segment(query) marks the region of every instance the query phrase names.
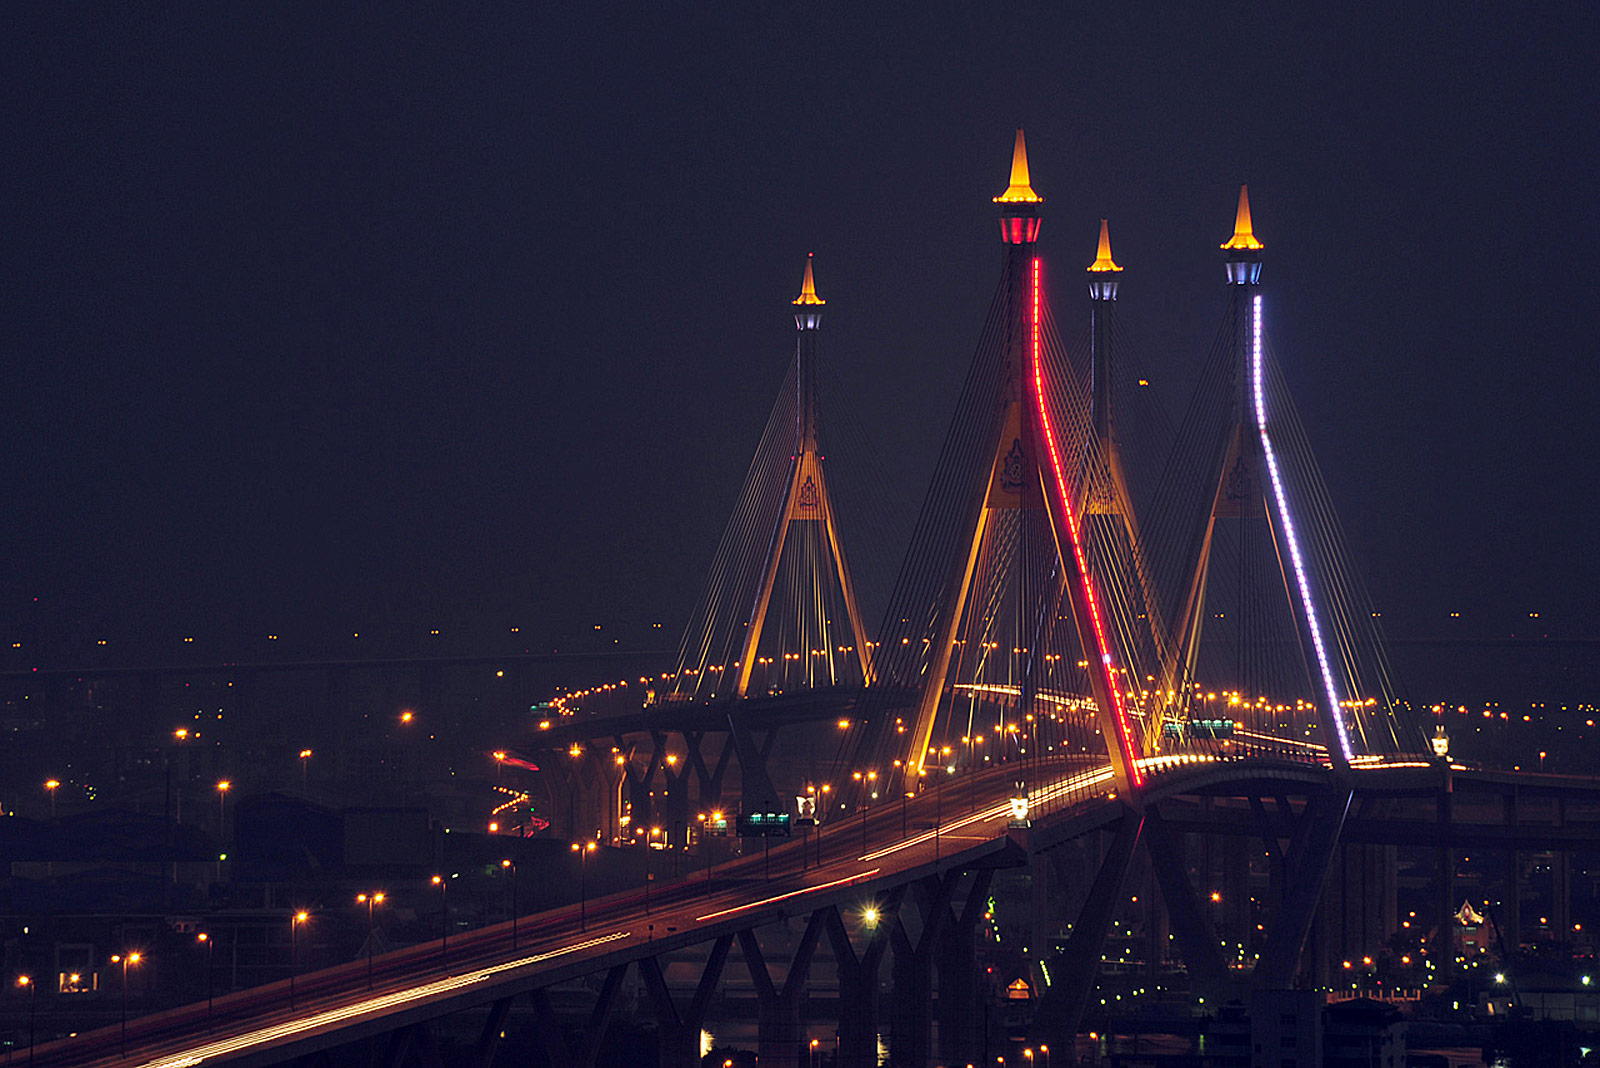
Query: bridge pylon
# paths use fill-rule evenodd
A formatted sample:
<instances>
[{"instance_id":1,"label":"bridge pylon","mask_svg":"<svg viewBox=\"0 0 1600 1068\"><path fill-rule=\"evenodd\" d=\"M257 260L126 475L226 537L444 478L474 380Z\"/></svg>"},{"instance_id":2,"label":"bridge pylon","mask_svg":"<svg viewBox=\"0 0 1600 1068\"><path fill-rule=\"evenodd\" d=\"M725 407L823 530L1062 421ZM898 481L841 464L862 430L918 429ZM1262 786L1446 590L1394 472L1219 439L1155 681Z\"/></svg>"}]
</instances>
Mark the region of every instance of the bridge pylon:
<instances>
[{"instance_id":1,"label":"bridge pylon","mask_svg":"<svg viewBox=\"0 0 1600 1068\"><path fill-rule=\"evenodd\" d=\"M1174 623L1174 638L1163 664L1161 692L1169 696L1169 713L1176 721L1185 718L1179 709L1200 672L1201 641L1208 615L1225 620L1227 613L1208 608L1219 520L1264 529L1305 673L1299 678L1310 687L1309 701L1321 732L1320 750L1336 769L1346 769L1354 753L1346 720L1347 700L1335 661L1339 651L1312 594L1310 569L1302 549L1306 531L1296 531L1281 456L1273 450L1273 435L1278 429L1278 413L1269 411L1263 333L1263 302L1260 290L1262 242L1254 235L1247 185L1240 188L1233 235L1222 246L1231 298L1224 333L1227 418L1221 441L1220 462L1210 473L1209 504ZM1251 700L1245 687L1261 678L1249 679L1240 654L1241 677L1234 682L1243 704ZM1242 621L1235 624L1238 644L1246 642ZM1241 529L1239 537L1242 546L1249 535ZM1241 562L1248 550L1240 548Z\"/></svg>"},{"instance_id":2,"label":"bridge pylon","mask_svg":"<svg viewBox=\"0 0 1600 1068\"><path fill-rule=\"evenodd\" d=\"M1095 260L1087 267L1090 320L1090 413L1093 441L1085 460L1086 472L1081 482L1079 511L1090 530L1088 539L1090 564L1101 579L1111 610L1106 616L1118 630L1117 639L1125 649L1146 648L1158 665L1171 659L1159 590L1143 540L1124 461L1116 412L1117 346L1114 340L1119 278L1124 269L1113 257L1107 220L1102 217ZM1144 755L1152 755L1160 742L1160 723L1140 723Z\"/></svg>"},{"instance_id":3,"label":"bridge pylon","mask_svg":"<svg viewBox=\"0 0 1600 1068\"><path fill-rule=\"evenodd\" d=\"M1134 758L1139 746L1127 711L1105 603L1099 600L1080 527L1083 456L1089 432L1087 395L1068 367L1046 305L1037 244L1043 199L1032 187L1023 131L1017 130L1008 188L995 198L1005 255L1001 280L885 623L878 673L914 695L906 716L878 723L855 759L904 766L908 789L930 764L944 765L951 750L966 747L965 759L978 764L995 754L1036 764L1047 753L1064 754L1066 733L1074 733L1072 754L1103 746L1109 753L1116 786L1131 800L1143 780Z\"/></svg>"},{"instance_id":4,"label":"bridge pylon","mask_svg":"<svg viewBox=\"0 0 1600 1068\"><path fill-rule=\"evenodd\" d=\"M742 699L750 693L865 685L872 680L872 649L865 630L825 469L817 386L821 325L825 301L816 292L812 256L807 256L800 295L793 301L797 334L793 359L733 513L718 548L704 591L684 632L675 671L661 692L664 700Z\"/></svg>"}]
</instances>

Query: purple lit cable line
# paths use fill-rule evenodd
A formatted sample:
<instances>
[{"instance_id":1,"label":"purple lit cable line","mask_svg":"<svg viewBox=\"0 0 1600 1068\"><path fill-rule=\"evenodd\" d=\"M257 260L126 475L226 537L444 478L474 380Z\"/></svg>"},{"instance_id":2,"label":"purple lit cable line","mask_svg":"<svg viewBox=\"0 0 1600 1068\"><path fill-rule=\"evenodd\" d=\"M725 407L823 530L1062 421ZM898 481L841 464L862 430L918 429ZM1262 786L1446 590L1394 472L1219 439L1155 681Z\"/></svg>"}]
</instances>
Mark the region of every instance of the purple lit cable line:
<instances>
[{"instance_id":1,"label":"purple lit cable line","mask_svg":"<svg viewBox=\"0 0 1600 1068\"><path fill-rule=\"evenodd\" d=\"M1256 294L1252 301L1252 378L1257 424L1297 582L1305 609L1307 622L1329 701L1331 711L1341 750L1347 763L1351 759L1352 753L1331 668L1321 634L1315 607L1311 599L1309 583L1303 564L1276 459L1267 428L1262 368L1262 295Z\"/></svg>"}]
</instances>

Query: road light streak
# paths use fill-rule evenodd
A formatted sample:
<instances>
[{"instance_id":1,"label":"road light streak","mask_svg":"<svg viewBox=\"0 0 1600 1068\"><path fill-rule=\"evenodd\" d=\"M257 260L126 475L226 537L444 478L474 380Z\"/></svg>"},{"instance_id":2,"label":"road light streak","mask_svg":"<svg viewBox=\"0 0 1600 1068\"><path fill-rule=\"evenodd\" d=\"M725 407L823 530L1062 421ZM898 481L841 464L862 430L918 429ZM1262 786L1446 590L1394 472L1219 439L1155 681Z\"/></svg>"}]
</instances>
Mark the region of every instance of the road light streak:
<instances>
[{"instance_id":1,"label":"road light streak","mask_svg":"<svg viewBox=\"0 0 1600 1068\"><path fill-rule=\"evenodd\" d=\"M769 898L719 911L696 918L696 922L703 922L724 917L797 897L806 894L868 879L878 874L881 869L874 869L825 883L792 891Z\"/></svg>"},{"instance_id":2,"label":"road light streak","mask_svg":"<svg viewBox=\"0 0 1600 1068\"><path fill-rule=\"evenodd\" d=\"M448 977L405 990L366 999L352 1005L325 1011L310 1017L289 1021L195 1048L180 1054L146 1062L141 1068L190 1068L205 1061L261 1045L295 1037L320 1028L368 1015L381 1013L414 1002L481 984L502 973L543 962L629 937L631 931L619 931L554 950L477 970L464 975Z\"/></svg>"}]
</instances>

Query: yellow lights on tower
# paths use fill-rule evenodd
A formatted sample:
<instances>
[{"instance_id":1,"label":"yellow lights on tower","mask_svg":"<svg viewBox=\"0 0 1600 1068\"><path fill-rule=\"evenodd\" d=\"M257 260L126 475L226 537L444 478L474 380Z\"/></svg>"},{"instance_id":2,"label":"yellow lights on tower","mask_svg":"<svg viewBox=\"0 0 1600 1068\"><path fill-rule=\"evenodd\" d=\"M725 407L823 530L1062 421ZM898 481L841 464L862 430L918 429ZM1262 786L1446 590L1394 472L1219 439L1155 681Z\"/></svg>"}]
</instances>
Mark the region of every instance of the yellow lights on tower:
<instances>
[{"instance_id":1,"label":"yellow lights on tower","mask_svg":"<svg viewBox=\"0 0 1600 1068\"><path fill-rule=\"evenodd\" d=\"M814 282L813 269L813 254L809 252L805 266L801 293L792 303L796 305L817 306L825 305L825 301L817 296Z\"/></svg>"},{"instance_id":2,"label":"yellow lights on tower","mask_svg":"<svg viewBox=\"0 0 1600 1068\"><path fill-rule=\"evenodd\" d=\"M1009 184L1005 192L993 199L997 204L1018 203L1043 203L1043 198L1034 192L1031 187L1023 128L1017 128Z\"/></svg>"},{"instance_id":3,"label":"yellow lights on tower","mask_svg":"<svg viewBox=\"0 0 1600 1068\"><path fill-rule=\"evenodd\" d=\"M1235 230L1230 240L1219 247L1224 250L1261 250L1265 246L1254 236L1248 196L1248 185L1241 185L1237 211Z\"/></svg>"},{"instance_id":4,"label":"yellow lights on tower","mask_svg":"<svg viewBox=\"0 0 1600 1068\"><path fill-rule=\"evenodd\" d=\"M1107 220L1102 218L1096 260L1087 268L1087 272L1096 273L1121 272L1124 268L1115 263L1112 257Z\"/></svg>"}]
</instances>

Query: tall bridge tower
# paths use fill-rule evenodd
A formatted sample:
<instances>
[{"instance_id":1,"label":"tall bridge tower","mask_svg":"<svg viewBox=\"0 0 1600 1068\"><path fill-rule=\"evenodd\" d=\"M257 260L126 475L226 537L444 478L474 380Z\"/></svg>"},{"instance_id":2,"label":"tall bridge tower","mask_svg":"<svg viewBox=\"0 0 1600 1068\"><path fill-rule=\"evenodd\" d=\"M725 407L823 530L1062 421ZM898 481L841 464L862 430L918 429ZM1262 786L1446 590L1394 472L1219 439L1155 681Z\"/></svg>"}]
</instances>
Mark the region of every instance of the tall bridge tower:
<instances>
[{"instance_id":1,"label":"tall bridge tower","mask_svg":"<svg viewBox=\"0 0 1600 1068\"><path fill-rule=\"evenodd\" d=\"M816 386L818 337L825 302L816 294L812 255L808 254L800 294L794 301L797 332L794 376L797 393L794 456L783 511L776 525L762 572L760 589L746 626L734 694L744 698L758 659L758 652L784 550L795 524L816 524L825 539L826 553L838 583L853 639L852 648L864 682L871 684L871 649L861 624L860 612L838 533L823 466L823 456L819 442Z\"/></svg>"},{"instance_id":2,"label":"tall bridge tower","mask_svg":"<svg viewBox=\"0 0 1600 1068\"><path fill-rule=\"evenodd\" d=\"M1034 755L1053 744L1042 740L1034 700L1040 694L1092 693L1088 721L1098 725L1120 789L1132 792L1143 779L1133 758L1138 746L1124 703L1104 607L1097 596L1080 530L1082 456L1089 430L1085 399L1068 372L1044 302L1041 262L1036 252L1043 200L1032 188L1024 135L1017 130L1008 187L995 199L1005 256L1000 286L894 596L881 654L897 658L892 677L916 696L891 737L882 722L866 760L903 763L908 787L951 745L987 736ZM1061 652L1066 623L1078 641L1071 654Z\"/></svg>"},{"instance_id":3,"label":"tall bridge tower","mask_svg":"<svg viewBox=\"0 0 1600 1068\"><path fill-rule=\"evenodd\" d=\"M1223 245L1230 298L1223 343L1228 351L1228 414L1220 466L1213 472L1214 490L1176 624L1176 640L1165 668L1164 691L1179 693L1196 678L1219 520L1236 520L1242 525L1264 526L1310 687L1323 745L1335 768L1346 768L1353 753L1336 671L1312 589L1306 556L1301 549L1302 534L1296 530L1280 458L1272 446L1277 413L1270 412L1262 326L1263 304L1260 288L1262 244L1254 233L1247 186L1241 186L1233 235Z\"/></svg>"},{"instance_id":4,"label":"tall bridge tower","mask_svg":"<svg viewBox=\"0 0 1600 1068\"><path fill-rule=\"evenodd\" d=\"M664 701L739 699L754 691L773 692L863 685L872 679L872 655L839 531L836 511L825 472L817 384L824 300L816 292L812 257L807 256L800 294L793 302L796 337L793 359L712 564L702 595L685 629L676 666L663 692Z\"/></svg>"},{"instance_id":5,"label":"tall bridge tower","mask_svg":"<svg viewBox=\"0 0 1600 1068\"><path fill-rule=\"evenodd\" d=\"M1125 270L1113 258L1107 220L1102 218L1095 260L1087 267L1090 322L1090 414L1092 437L1086 456L1080 508L1088 533L1089 559L1108 603L1108 619L1123 650L1140 650L1160 664L1168 661L1168 642L1156 580L1148 560L1126 472L1116 412L1118 373L1115 323L1120 274ZM1141 723L1144 755L1150 755L1160 744L1160 724Z\"/></svg>"}]
</instances>

